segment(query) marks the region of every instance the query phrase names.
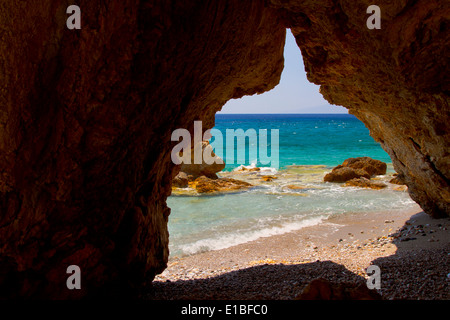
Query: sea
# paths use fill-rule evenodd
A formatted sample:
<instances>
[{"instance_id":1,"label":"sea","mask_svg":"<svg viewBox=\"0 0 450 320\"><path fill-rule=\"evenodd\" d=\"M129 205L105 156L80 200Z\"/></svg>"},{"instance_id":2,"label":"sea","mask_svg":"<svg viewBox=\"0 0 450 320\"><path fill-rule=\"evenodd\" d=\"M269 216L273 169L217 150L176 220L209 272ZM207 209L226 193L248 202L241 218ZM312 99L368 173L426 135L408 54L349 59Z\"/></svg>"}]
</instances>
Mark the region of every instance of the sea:
<instances>
[{"instance_id":1,"label":"sea","mask_svg":"<svg viewBox=\"0 0 450 320\"><path fill-rule=\"evenodd\" d=\"M325 222L336 215L377 212L394 212L412 209L416 205L407 192L394 190L395 185L390 185L389 181L394 173L390 157L370 135L368 130L362 122L352 115L346 114L217 114L214 128L224 134L224 147L220 155L226 160L226 151L235 153L234 163L228 162L219 176L245 180L250 182L256 186L247 190L231 193L208 195L200 195L173 193L166 201L171 210L168 224L170 257L175 258L207 251L222 249L264 237L282 234ZM388 163L387 175L376 177L389 186L385 189L377 190L352 187L344 187L340 184L323 182L324 175L348 158L366 156ZM260 163L259 159L252 159L249 151L253 142L247 139L244 145L236 142L232 148L226 148L226 131L239 129L246 131L251 128L256 132L267 130L268 154L271 155L271 143L276 142L275 131L278 135L278 160L275 166ZM239 151L246 153L244 161L238 162L237 155ZM260 178L267 175L275 177L270 181L264 181ZM259 171L246 170L243 174L242 169L250 169L259 167ZM211 138L212 145L215 138Z\"/></svg>"}]
</instances>

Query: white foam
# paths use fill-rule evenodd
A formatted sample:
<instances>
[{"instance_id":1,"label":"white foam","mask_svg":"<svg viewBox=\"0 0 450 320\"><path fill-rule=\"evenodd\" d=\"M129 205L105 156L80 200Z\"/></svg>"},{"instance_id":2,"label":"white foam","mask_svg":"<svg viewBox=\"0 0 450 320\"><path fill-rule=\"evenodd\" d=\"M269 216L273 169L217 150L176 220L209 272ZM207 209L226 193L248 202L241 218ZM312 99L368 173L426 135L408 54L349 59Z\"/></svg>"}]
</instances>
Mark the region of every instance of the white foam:
<instances>
[{"instance_id":1,"label":"white foam","mask_svg":"<svg viewBox=\"0 0 450 320\"><path fill-rule=\"evenodd\" d=\"M273 174L275 174L279 171L275 168L271 167L259 167L260 171L257 172L261 172ZM232 170L233 171L240 171L244 169L248 170L256 168L256 164L255 163L251 163L253 164L247 166L243 165L241 165Z\"/></svg>"},{"instance_id":2,"label":"white foam","mask_svg":"<svg viewBox=\"0 0 450 320\"><path fill-rule=\"evenodd\" d=\"M260 167L260 172L275 174L279 171L275 168L271 167Z\"/></svg>"},{"instance_id":3,"label":"white foam","mask_svg":"<svg viewBox=\"0 0 450 320\"><path fill-rule=\"evenodd\" d=\"M217 250L228 248L234 246L256 240L260 238L283 234L301 229L310 226L316 225L320 223L324 220L325 216L320 216L305 220L286 223L279 227L270 227L252 231L247 231L240 233L231 233L225 234L216 238L208 238L199 240L189 244L180 245L179 247L183 252L185 254L193 254L206 251Z\"/></svg>"}]
</instances>

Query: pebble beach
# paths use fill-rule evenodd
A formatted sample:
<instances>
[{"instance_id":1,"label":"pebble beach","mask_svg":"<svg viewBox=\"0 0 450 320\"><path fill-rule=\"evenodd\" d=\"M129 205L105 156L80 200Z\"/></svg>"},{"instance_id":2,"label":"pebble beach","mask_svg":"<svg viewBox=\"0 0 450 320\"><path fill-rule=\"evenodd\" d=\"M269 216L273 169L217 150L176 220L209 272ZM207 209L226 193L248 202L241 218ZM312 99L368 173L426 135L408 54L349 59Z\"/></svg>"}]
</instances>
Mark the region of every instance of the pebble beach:
<instances>
[{"instance_id":1,"label":"pebble beach","mask_svg":"<svg viewBox=\"0 0 450 320\"><path fill-rule=\"evenodd\" d=\"M263 238L224 249L205 252L183 257L169 259L168 268L154 279L152 287L145 295L145 299L154 300L289 300L296 299L312 280L320 278L336 283L350 283L357 284L366 283L369 276L366 272L367 266L374 265L379 266L381 273L381 286L377 291L383 299L392 300L402 299L415 300L448 300L450 296L450 239L449 234L450 218L432 219L417 207L412 210L401 212L384 212L365 214L353 213L331 218L323 223L287 233Z\"/></svg>"}]
</instances>

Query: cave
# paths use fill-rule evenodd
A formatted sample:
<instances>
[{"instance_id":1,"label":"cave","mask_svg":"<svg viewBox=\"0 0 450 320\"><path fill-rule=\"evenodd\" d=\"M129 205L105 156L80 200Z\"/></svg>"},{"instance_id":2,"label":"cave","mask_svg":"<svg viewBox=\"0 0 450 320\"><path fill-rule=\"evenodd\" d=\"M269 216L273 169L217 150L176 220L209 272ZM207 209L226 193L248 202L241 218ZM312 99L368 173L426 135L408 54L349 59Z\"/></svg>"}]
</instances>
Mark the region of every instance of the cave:
<instances>
[{"instance_id":1,"label":"cave","mask_svg":"<svg viewBox=\"0 0 450 320\"><path fill-rule=\"evenodd\" d=\"M175 167L171 161L171 131L183 127L192 132L194 120L202 120L204 127L213 128L215 114L230 99L265 92L277 86L283 69L283 51L287 27L291 30L302 53L308 80L320 86L322 95L332 104L344 106L369 128L372 136L390 156L396 171L404 176L411 196L431 217L440 218L450 216L449 159L449 85L447 69L449 3L440 1L380 0L377 4L381 9L381 29L370 29L366 26L368 1L332 0L310 1L297 0L207 1L78 1L82 18L81 29L66 29L66 1L28 3L4 2L1 9L0 181L0 277L1 297L26 297L75 298L108 294L113 291L132 292L150 284L155 276L165 269L169 253L167 225L170 210L166 204ZM83 271L83 289L72 291L65 288L67 266L77 264Z\"/></svg>"}]
</instances>

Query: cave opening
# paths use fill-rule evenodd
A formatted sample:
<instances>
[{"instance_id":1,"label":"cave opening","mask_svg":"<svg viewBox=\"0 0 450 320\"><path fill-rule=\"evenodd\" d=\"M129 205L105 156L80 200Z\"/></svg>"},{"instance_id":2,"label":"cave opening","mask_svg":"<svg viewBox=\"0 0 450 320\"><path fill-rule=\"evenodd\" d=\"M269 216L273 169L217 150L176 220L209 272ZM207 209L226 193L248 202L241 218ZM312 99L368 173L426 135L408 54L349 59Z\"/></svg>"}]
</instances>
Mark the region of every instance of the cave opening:
<instances>
[{"instance_id":1,"label":"cave opening","mask_svg":"<svg viewBox=\"0 0 450 320\"><path fill-rule=\"evenodd\" d=\"M0 58L3 71L0 120L1 139L0 198L2 249L0 255L2 297L41 297L78 298L116 281L136 288L165 269L167 261L167 220L170 214L165 201L171 190L173 164L170 160L170 133L176 128L187 128L200 118L206 127L213 127L215 114L228 99L268 91L278 83L282 68L282 53L286 26L291 27L303 52L309 80L321 84L321 92L328 101L345 106L370 128L372 135L390 155L397 171L407 185L411 196L432 217L449 217L448 156L449 133L444 126L449 115L447 69L448 35L445 20L448 3L436 1L384 1L380 3L383 19L382 30L367 28L367 4L348 1L256 1L188 1L147 5L147 1L82 3L82 29L67 29L66 3L33 2L26 11L14 1L6 2L1 14L6 21ZM228 114L217 114L216 127L279 129L280 167L253 165L249 156L241 173L228 168L217 173L233 179L236 188L244 186L245 190L204 195L178 194L174 191L168 201L172 211L169 221L172 259L176 241L194 252L213 252L210 243L238 247L241 252L257 252L235 244L255 238L268 253L266 259L276 260L275 253L284 246L300 247L297 239L276 241L276 247L267 246L262 239L269 235L286 236L288 232L319 225L334 214L344 216L353 212L369 212L393 186L379 190L353 189L322 181L324 173L344 160L339 155L352 149L358 157L374 141L359 138L357 123L339 119L278 117L254 118L263 108L258 103L251 119L234 119ZM79 265L83 275L81 291L68 290L66 269L71 265ZM405 192L390 193L388 225L392 226L392 205L399 204L404 208L412 203ZM229 185L222 180L201 178L196 185L206 190ZM445 267L446 251L427 260ZM201 239L184 238L175 228L200 235ZM281 114L286 104L272 106ZM339 135L339 131L346 133L348 140ZM269 101L270 92L262 99ZM423 239L433 239L429 233ZM251 262L263 256L249 258Z\"/></svg>"},{"instance_id":2,"label":"cave opening","mask_svg":"<svg viewBox=\"0 0 450 320\"><path fill-rule=\"evenodd\" d=\"M192 167L182 166L180 174L175 177L171 196L166 201L171 210L168 224L170 239L169 243L170 259L237 246L270 236L279 235L322 224L333 217L361 211L365 213L383 211L397 212L417 208L404 189L389 182L395 173L389 156L371 136L363 123L342 107L329 104L319 92L319 86L308 82L300 50L292 33L288 30L284 53L285 64L280 83L271 91L230 101L216 114L214 130L220 134L220 144L215 144L217 139L214 133L209 142L214 151L212 155L225 160L222 167L215 164L201 174L192 171ZM387 163L387 172L377 178L382 190L351 187L343 188L342 184L324 182L324 176L347 158L368 157ZM277 140L277 166L266 165L261 162L260 130L268 132L267 154L274 155L273 142ZM232 143L228 143L229 137L225 134L231 130L241 130L242 138L232 137ZM252 133L257 135L252 140Z\"/></svg>"}]
</instances>

